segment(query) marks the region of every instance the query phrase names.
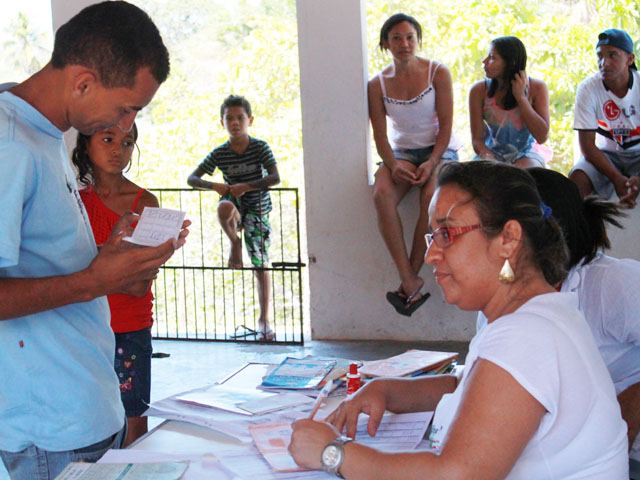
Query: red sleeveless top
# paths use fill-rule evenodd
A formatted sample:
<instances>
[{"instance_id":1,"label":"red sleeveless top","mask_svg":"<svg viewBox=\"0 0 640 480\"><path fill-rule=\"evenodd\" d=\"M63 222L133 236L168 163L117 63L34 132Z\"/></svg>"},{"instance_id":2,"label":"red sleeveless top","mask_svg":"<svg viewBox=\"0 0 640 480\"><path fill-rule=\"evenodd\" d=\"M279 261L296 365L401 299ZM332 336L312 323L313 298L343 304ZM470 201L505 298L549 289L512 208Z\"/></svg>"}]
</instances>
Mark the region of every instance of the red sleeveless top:
<instances>
[{"instance_id":1,"label":"red sleeveless top","mask_svg":"<svg viewBox=\"0 0 640 480\"><path fill-rule=\"evenodd\" d=\"M133 332L147 328L153 324L152 312L153 308L153 295L150 287L144 296L140 297L123 294L112 294L107 296L111 314L111 327L115 333ZM110 236L114 225L120 216L105 205L100 199L91 186L89 186L79 191L89 218L97 246L104 244ZM130 210L135 211L140 198L145 190L140 189Z\"/></svg>"}]
</instances>

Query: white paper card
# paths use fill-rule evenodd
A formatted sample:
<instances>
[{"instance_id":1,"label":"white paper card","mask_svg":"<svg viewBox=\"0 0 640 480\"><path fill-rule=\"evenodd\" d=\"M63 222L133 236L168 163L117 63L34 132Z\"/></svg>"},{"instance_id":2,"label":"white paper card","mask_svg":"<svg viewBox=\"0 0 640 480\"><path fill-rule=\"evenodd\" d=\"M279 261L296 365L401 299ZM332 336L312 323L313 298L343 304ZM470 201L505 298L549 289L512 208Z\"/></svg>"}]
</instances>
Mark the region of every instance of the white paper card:
<instances>
[{"instance_id":1,"label":"white paper card","mask_svg":"<svg viewBox=\"0 0 640 480\"><path fill-rule=\"evenodd\" d=\"M185 217L185 212L176 210L150 207L145 207L131 237L126 237L122 240L145 246L157 246L172 238L177 240Z\"/></svg>"},{"instance_id":2,"label":"white paper card","mask_svg":"<svg viewBox=\"0 0 640 480\"><path fill-rule=\"evenodd\" d=\"M180 479L187 468L189 462L167 462L157 463L135 464L82 463L72 462L56 477L56 480L170 480L176 480Z\"/></svg>"}]
</instances>

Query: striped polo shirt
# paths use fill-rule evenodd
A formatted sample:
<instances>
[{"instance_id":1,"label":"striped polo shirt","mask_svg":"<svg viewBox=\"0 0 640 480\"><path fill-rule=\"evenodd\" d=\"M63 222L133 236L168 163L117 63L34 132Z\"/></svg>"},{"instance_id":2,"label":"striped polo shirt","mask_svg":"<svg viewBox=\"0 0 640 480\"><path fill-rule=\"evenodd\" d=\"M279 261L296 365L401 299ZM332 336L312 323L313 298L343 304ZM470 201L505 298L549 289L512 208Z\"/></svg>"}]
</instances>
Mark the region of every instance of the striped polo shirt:
<instances>
[{"instance_id":1,"label":"striped polo shirt","mask_svg":"<svg viewBox=\"0 0 640 480\"><path fill-rule=\"evenodd\" d=\"M261 179L268 175L267 168L276 165L276 161L269 146L265 141L250 136L248 145L245 151L241 154L236 153L231 147L229 141L217 147L207 155L200 165L201 169L212 176L216 168L221 170L225 183L232 185L240 183L246 183ZM272 207L268 191L254 190L246 193L237 200L242 210L265 214L271 211Z\"/></svg>"}]
</instances>

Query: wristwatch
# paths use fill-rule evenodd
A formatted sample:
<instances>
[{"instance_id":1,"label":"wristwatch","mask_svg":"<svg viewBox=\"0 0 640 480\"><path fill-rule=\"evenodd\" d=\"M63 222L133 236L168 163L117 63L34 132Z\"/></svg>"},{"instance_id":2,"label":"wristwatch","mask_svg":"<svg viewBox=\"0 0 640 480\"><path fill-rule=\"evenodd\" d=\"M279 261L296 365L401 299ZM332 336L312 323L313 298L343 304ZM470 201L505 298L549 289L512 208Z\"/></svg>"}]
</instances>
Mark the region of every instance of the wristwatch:
<instances>
[{"instance_id":1,"label":"wristwatch","mask_svg":"<svg viewBox=\"0 0 640 480\"><path fill-rule=\"evenodd\" d=\"M345 478L339 473L339 469L343 462L345 455L344 445L353 440L352 438L341 436L330 442L323 450L321 456L322 469L328 473L335 475L340 478Z\"/></svg>"}]
</instances>

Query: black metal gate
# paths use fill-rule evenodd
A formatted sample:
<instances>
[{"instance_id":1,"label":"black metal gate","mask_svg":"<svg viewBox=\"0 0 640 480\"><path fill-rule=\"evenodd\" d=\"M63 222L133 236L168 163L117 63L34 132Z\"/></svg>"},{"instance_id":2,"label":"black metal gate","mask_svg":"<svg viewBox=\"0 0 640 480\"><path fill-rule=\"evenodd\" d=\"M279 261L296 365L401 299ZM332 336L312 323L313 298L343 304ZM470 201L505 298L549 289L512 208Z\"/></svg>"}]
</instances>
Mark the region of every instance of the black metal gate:
<instances>
[{"instance_id":1,"label":"black metal gate","mask_svg":"<svg viewBox=\"0 0 640 480\"><path fill-rule=\"evenodd\" d=\"M163 339L257 342L258 323L259 307L257 287L254 271L267 270L271 273L270 323L275 335L275 343L303 344L302 268L300 243L299 198L297 188L270 188L273 207L269 217L272 228L270 254L271 266L267 268L248 266L246 260L242 269L228 268L229 241L218 223L216 210L219 197L215 192L186 189L148 189L157 195L161 207L186 211L192 223L186 245L174 255L160 271L154 283L155 309L154 338Z\"/></svg>"}]
</instances>

